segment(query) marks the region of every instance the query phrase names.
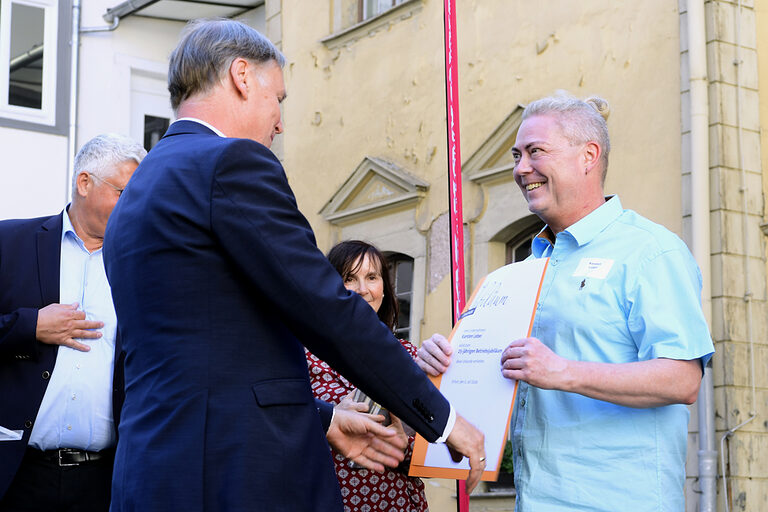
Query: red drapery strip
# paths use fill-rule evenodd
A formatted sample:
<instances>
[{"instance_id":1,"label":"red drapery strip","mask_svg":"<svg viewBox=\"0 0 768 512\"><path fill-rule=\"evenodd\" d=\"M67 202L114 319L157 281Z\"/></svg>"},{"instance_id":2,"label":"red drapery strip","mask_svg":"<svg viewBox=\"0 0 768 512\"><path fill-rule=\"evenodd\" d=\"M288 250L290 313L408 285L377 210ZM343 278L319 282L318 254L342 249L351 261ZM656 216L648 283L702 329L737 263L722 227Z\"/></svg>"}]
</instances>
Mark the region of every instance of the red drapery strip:
<instances>
[{"instance_id":1,"label":"red drapery strip","mask_svg":"<svg viewBox=\"0 0 768 512\"><path fill-rule=\"evenodd\" d=\"M447 133L449 184L449 199L451 263L452 316L454 325L458 319L465 305L464 248L463 223L460 139L457 50L455 0L444 0L445 40L445 53ZM457 512L469 512L469 497L465 489L465 481L457 481Z\"/></svg>"}]
</instances>

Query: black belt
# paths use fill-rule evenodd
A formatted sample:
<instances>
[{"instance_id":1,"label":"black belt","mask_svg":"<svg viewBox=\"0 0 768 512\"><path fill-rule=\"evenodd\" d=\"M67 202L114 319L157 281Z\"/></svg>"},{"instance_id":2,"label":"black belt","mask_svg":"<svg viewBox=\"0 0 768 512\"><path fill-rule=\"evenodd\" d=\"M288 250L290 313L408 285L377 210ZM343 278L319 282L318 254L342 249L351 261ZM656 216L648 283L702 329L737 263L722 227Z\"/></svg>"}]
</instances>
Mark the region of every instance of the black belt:
<instances>
[{"instance_id":1,"label":"black belt","mask_svg":"<svg viewBox=\"0 0 768 512\"><path fill-rule=\"evenodd\" d=\"M32 447L28 447L26 455L42 460L55 463L61 466L75 466L91 462L102 461L114 458L114 448L106 449L98 452L88 451L78 449L66 448L42 451Z\"/></svg>"}]
</instances>

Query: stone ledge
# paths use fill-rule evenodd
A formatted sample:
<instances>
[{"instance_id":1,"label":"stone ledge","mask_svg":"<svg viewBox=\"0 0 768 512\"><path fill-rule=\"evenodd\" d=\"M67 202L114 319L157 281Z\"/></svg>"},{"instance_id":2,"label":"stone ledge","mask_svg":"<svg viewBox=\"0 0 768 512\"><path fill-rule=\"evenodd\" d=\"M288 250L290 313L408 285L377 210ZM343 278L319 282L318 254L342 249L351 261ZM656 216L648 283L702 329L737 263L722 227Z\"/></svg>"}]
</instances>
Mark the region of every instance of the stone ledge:
<instances>
[{"instance_id":1,"label":"stone ledge","mask_svg":"<svg viewBox=\"0 0 768 512\"><path fill-rule=\"evenodd\" d=\"M319 40L330 50L348 46L365 37L372 37L378 32L385 29L390 25L409 18L422 10L423 4L423 0L407 0L378 15L358 23Z\"/></svg>"}]
</instances>

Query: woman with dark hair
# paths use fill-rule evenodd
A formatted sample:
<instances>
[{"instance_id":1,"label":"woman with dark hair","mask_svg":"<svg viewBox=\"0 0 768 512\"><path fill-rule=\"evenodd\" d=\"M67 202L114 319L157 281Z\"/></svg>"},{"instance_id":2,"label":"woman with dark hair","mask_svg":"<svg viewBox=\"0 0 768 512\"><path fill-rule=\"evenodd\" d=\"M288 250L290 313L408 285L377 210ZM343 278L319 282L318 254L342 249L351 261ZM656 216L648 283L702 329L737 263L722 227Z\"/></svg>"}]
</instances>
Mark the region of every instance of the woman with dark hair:
<instances>
[{"instance_id":1,"label":"woman with dark hair","mask_svg":"<svg viewBox=\"0 0 768 512\"><path fill-rule=\"evenodd\" d=\"M382 474L359 468L333 449L334 462L344 504L345 512L368 510L385 510L389 512L423 512L428 510L423 483L419 478L407 476L414 440L414 435L408 435L408 446L403 463L397 469L389 469ZM348 240L340 243L332 248L327 257L342 277L346 288L357 293L367 301L376 312L382 322L394 331L398 314L398 306L384 255L373 245L357 240ZM356 389L353 385L324 362L308 351L306 353L312 389L315 397L330 403L337 404ZM399 341L412 357L416 358L416 348L404 339ZM406 436L398 419L392 416L393 425L400 430L402 436Z\"/></svg>"}]
</instances>

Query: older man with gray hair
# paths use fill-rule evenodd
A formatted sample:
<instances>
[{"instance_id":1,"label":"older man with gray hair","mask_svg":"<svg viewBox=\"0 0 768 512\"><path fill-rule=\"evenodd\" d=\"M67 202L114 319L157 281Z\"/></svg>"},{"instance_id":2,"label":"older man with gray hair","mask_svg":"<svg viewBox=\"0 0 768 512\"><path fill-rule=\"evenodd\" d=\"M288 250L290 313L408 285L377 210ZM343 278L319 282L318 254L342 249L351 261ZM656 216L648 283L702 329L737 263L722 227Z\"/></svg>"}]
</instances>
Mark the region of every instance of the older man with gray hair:
<instances>
[{"instance_id":1,"label":"older man with gray hair","mask_svg":"<svg viewBox=\"0 0 768 512\"><path fill-rule=\"evenodd\" d=\"M141 145L122 135L105 134L88 141L76 155L71 204L61 213L50 217L0 221L0 428L0 507L1 511L66 510L103 512L109 509L111 479L118 418L123 395L121 347L116 331L117 323L101 252L107 221L126 184L146 153Z\"/></svg>"},{"instance_id":2,"label":"older man with gray hair","mask_svg":"<svg viewBox=\"0 0 768 512\"><path fill-rule=\"evenodd\" d=\"M393 437L395 433L371 422L352 444L338 445L345 413L313 402L303 344L429 440L440 441L470 457L470 490L481 476L485 458L482 434L452 409L362 297L346 290L340 277L317 247L311 227L299 211L281 164L269 148L275 135L283 131L280 104L286 97L280 52L256 30L233 20L203 20L190 24L170 57L169 90L178 118L141 166L111 218L106 232L105 259L126 352L126 398L116 459L112 511L341 511L342 503L331 455L323 434L347 457L360 463L397 465L394 457L379 457L366 446L371 434Z\"/></svg>"}]
</instances>

